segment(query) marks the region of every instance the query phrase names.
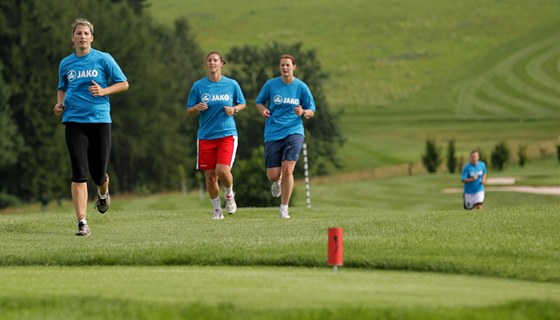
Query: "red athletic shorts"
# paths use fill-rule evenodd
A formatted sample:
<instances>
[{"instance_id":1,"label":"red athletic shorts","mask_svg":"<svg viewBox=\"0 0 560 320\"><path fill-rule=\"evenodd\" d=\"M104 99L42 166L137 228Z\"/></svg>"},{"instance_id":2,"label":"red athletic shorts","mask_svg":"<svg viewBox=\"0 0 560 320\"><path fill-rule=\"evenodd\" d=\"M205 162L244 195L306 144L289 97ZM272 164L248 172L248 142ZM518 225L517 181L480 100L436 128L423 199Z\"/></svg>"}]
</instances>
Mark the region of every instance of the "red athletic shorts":
<instances>
[{"instance_id":1,"label":"red athletic shorts","mask_svg":"<svg viewBox=\"0 0 560 320\"><path fill-rule=\"evenodd\" d=\"M230 136L222 138L207 140L197 140L197 159L196 170L208 170L215 169L216 164L223 164L232 167L236 153L238 142L238 136Z\"/></svg>"}]
</instances>

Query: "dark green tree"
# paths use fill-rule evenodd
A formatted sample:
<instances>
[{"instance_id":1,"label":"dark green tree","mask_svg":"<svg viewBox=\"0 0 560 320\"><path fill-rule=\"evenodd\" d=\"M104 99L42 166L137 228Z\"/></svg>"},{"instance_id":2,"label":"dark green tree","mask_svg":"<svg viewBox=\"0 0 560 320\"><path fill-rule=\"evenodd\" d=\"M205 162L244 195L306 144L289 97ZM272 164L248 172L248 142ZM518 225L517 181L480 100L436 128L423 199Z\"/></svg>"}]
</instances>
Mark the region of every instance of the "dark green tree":
<instances>
[{"instance_id":1,"label":"dark green tree","mask_svg":"<svg viewBox=\"0 0 560 320\"><path fill-rule=\"evenodd\" d=\"M9 88L5 83L1 74L0 75L0 173L4 176L17 161L19 154L23 151L24 147L23 140L17 129L18 129L12 119L12 113L8 104L9 96ZM4 68L0 62L0 64L0 70Z\"/></svg>"},{"instance_id":2,"label":"dark green tree","mask_svg":"<svg viewBox=\"0 0 560 320\"><path fill-rule=\"evenodd\" d=\"M449 173L455 173L455 172L457 168L457 158L455 154L455 142L453 139L448 142L447 155L447 161L446 163Z\"/></svg>"},{"instance_id":3,"label":"dark green tree","mask_svg":"<svg viewBox=\"0 0 560 320\"><path fill-rule=\"evenodd\" d=\"M12 113L8 104L10 88L5 83L0 72L0 177L7 177L14 167L17 162L20 153L24 151L24 145L23 140L18 131L18 129L12 119ZM9 190L8 186L0 182L0 209L19 204L19 199L15 196L7 193ZM0 61L0 70L4 69Z\"/></svg>"},{"instance_id":4,"label":"dark green tree","mask_svg":"<svg viewBox=\"0 0 560 320\"><path fill-rule=\"evenodd\" d=\"M10 193L24 199L37 199L44 189L58 190L61 186L61 177L68 178L66 163L59 165L68 158L63 148L64 144L62 129L57 126L52 111L56 96L57 72L57 65L54 61L58 60L69 47L53 46L52 43L69 43L69 34L60 32L60 18L70 9L62 3L60 10L54 10L49 2L37 1L22 1L9 0L2 1L0 15L0 37L2 45L0 47L0 61L5 65L2 74L11 91L8 102L11 110L11 118L24 142L24 148L18 155L16 165L3 177L2 182Z\"/></svg>"},{"instance_id":5,"label":"dark green tree","mask_svg":"<svg viewBox=\"0 0 560 320\"><path fill-rule=\"evenodd\" d=\"M496 145L495 146L491 154L491 167L499 171L502 171L508 161L510 157L510 151L505 142L501 142Z\"/></svg>"},{"instance_id":6,"label":"dark green tree","mask_svg":"<svg viewBox=\"0 0 560 320\"><path fill-rule=\"evenodd\" d=\"M131 90L111 97L113 125L113 147L109 168L113 192L133 191L142 187L154 192L179 186L178 165L185 162L189 145L181 130L185 124L182 108L190 85L200 73L191 61L200 60L200 50L193 41L186 21L177 21L174 30L157 25L148 16L144 15L145 1L124 0L120 1L102 0L71 1L5 0L0 3L0 62L4 67L1 74L10 90L9 100L11 121L23 139L23 146L13 167L6 175L2 175L1 187L25 200L37 199L45 192L51 193L51 199L57 191L68 196L70 169L64 138L64 127L52 112L56 97L58 78L58 65L61 59L73 52L70 26L76 17L85 17L95 24L93 47L110 53L119 63L128 77Z\"/></svg>"},{"instance_id":7,"label":"dark green tree","mask_svg":"<svg viewBox=\"0 0 560 320\"><path fill-rule=\"evenodd\" d=\"M429 138L426 140L425 153L422 157L422 162L424 166L429 173L437 173L438 168L442 161L441 157L441 153L436 144L435 139Z\"/></svg>"}]
</instances>

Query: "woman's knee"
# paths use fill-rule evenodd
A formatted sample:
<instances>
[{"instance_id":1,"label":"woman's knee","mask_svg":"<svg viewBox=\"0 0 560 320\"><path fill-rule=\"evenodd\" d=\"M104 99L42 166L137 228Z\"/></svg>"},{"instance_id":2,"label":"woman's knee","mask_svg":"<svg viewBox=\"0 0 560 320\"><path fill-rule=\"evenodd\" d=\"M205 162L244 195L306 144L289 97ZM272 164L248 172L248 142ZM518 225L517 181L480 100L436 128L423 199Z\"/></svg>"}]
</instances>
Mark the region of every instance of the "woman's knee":
<instances>
[{"instance_id":1,"label":"woman's knee","mask_svg":"<svg viewBox=\"0 0 560 320\"><path fill-rule=\"evenodd\" d=\"M295 161L284 161L281 168L281 172L282 176L287 176L292 175L295 168Z\"/></svg>"},{"instance_id":2,"label":"woman's knee","mask_svg":"<svg viewBox=\"0 0 560 320\"><path fill-rule=\"evenodd\" d=\"M216 174L219 178L223 178L227 176L231 173L231 169L229 166L225 165L218 165L216 168L215 172Z\"/></svg>"},{"instance_id":3,"label":"woman's knee","mask_svg":"<svg viewBox=\"0 0 560 320\"><path fill-rule=\"evenodd\" d=\"M276 181L280 179L281 175L281 170L278 168L274 168L272 169L268 169L267 172L267 177L269 181Z\"/></svg>"},{"instance_id":4,"label":"woman's knee","mask_svg":"<svg viewBox=\"0 0 560 320\"><path fill-rule=\"evenodd\" d=\"M97 186L100 186L106 183L108 179L108 175L105 173L98 173L94 175L94 173L92 173L92 179Z\"/></svg>"}]
</instances>

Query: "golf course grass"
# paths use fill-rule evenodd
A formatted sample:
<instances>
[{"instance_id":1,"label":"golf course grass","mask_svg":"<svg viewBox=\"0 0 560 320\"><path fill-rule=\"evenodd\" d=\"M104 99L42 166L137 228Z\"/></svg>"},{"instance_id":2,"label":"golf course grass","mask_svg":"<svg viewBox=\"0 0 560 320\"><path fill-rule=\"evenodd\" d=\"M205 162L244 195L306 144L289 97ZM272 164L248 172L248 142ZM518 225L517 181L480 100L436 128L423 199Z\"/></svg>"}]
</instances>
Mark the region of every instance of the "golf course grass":
<instances>
[{"instance_id":1,"label":"golf course grass","mask_svg":"<svg viewBox=\"0 0 560 320\"><path fill-rule=\"evenodd\" d=\"M453 210L436 212L386 211L368 208L292 209L290 220L278 219L275 208L240 208L236 214L214 222L208 209L154 210L112 210L104 215L91 212L88 218L93 234L88 238L75 237L72 212L55 212L0 215L0 278L0 308L5 319L78 317L85 312L91 318L140 319L144 318L237 319L313 319L319 318L344 319L398 318L411 319L446 318L469 319L473 317L506 319L514 314L521 319L549 318L560 310L560 224L554 223L560 210L558 205L533 205L475 211ZM345 265L335 273L327 263L327 229L335 226L344 227ZM117 196L114 200L117 208L120 201Z\"/></svg>"}]
</instances>

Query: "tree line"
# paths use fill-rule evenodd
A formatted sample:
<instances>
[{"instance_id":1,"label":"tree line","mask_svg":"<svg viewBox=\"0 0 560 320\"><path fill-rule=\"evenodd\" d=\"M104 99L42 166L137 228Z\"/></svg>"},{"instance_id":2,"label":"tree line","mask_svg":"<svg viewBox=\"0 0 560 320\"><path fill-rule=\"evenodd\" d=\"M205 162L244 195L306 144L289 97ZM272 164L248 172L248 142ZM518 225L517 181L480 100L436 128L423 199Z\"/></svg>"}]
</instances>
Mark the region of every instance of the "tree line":
<instances>
[{"instance_id":1,"label":"tree line","mask_svg":"<svg viewBox=\"0 0 560 320\"><path fill-rule=\"evenodd\" d=\"M480 160L488 164L493 169L497 171L503 171L506 166L512 159L512 152L506 141L501 141L495 145L490 154L489 159L483 149L478 149ZM436 173L444 160L441 148L437 146L435 138L427 138L425 145L425 149L424 153L421 157L423 166L428 173ZM446 167L449 173L461 172L464 165L463 159L456 156L455 144L455 140L453 139L448 141L447 146L447 152L445 157ZM529 159L527 151L527 145L519 145L516 154L518 167L524 167ZM560 163L560 145L557 145L557 158ZM545 155L541 150L541 157Z\"/></svg>"},{"instance_id":2,"label":"tree line","mask_svg":"<svg viewBox=\"0 0 560 320\"><path fill-rule=\"evenodd\" d=\"M111 96L113 126L113 144L108 173L112 178L112 187L115 192L155 192L180 189L182 179L186 179L190 188L198 185L199 175L195 172L197 118L187 117L184 107L192 83L205 75L204 56L185 18L175 20L172 29L156 23L146 11L147 0L87 0L81 1L3 0L0 7L0 209L17 201L36 201L46 193L52 198L67 198L71 173L64 138L64 127L52 111L56 98L58 79L58 65L61 59L73 52L70 25L78 17L88 18L95 26L93 47L113 55L129 79L130 89L125 93ZM225 54L228 64L223 72L240 83L249 106L253 106L258 92L266 80L278 75L278 58L283 53L294 54L298 63L297 77L307 82L314 95L318 109L317 117L306 123L306 133L311 167L315 174L327 174L329 167L340 167L336 151L345 141L337 123L338 115L330 112L322 86L327 75L322 71L315 50L304 50L302 43L288 44L273 42L260 47L245 45L233 48ZM247 180L239 183L267 183L263 159L256 156L261 153L264 122L253 107L237 116L240 143L236 163ZM257 197L243 205L267 205L263 197ZM242 172L242 168L257 168L256 160L262 172ZM257 179L251 179L252 174L263 174ZM300 167L295 174L302 174Z\"/></svg>"}]
</instances>

